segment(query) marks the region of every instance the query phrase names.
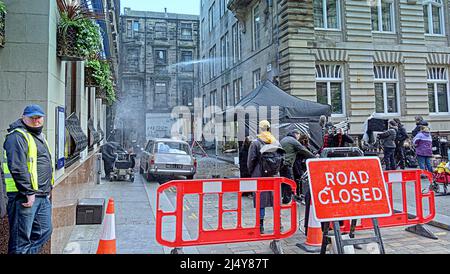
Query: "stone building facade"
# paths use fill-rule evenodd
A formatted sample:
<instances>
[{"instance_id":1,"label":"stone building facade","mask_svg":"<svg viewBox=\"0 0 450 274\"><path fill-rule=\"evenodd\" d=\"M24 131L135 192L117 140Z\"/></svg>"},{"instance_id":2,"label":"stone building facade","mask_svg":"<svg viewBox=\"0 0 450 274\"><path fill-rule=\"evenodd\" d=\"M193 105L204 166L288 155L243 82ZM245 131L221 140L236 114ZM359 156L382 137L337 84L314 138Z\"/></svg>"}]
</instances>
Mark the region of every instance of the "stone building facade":
<instances>
[{"instance_id":1,"label":"stone building facade","mask_svg":"<svg viewBox=\"0 0 450 274\"><path fill-rule=\"evenodd\" d=\"M223 109L236 103L244 96L259 85L265 79L273 80L278 74L278 32L276 31L277 17L276 7L271 7L264 1L255 3L251 6L242 4L247 7L244 13L240 7L236 14L227 9L227 0L201 0L201 22L200 51L201 91L203 107L215 105Z\"/></svg>"},{"instance_id":2,"label":"stone building facade","mask_svg":"<svg viewBox=\"0 0 450 274\"><path fill-rule=\"evenodd\" d=\"M170 113L175 106L186 106L193 109L194 98L198 93L199 86L197 66L193 65L195 60L199 59L198 33L199 23L198 16L168 13L136 11L125 8L124 14L121 19L122 25L121 39L122 43L121 68L121 75L120 84L124 93L117 108L118 128L123 128L126 133L123 138L131 140L139 140L139 144L151 137L166 137L169 126L166 122L170 119Z\"/></svg>"},{"instance_id":3,"label":"stone building facade","mask_svg":"<svg viewBox=\"0 0 450 274\"><path fill-rule=\"evenodd\" d=\"M277 75L281 89L295 96L332 105L333 111L332 120L338 122L348 118L351 124L350 133L360 134L365 120L373 113L381 117L392 118L398 117L405 122L408 132L414 127L414 116L420 115L430 122L432 131L447 132L450 127L450 101L448 69L450 65L450 2L445 0L416 1L406 0L385 1L339 0L201 0L201 22L207 22L213 17L214 26L221 31L202 31L201 41L215 41L210 44L201 44L201 55L206 57L214 42L218 50L216 56L221 58L220 45L220 36L227 32L232 33L232 26L237 22L241 27L242 51L243 60L227 69L236 75L243 74L242 95L249 93L253 87L252 71L259 68L266 73L261 73L261 80L272 79ZM212 90L220 90L222 83L227 81L226 72L216 76L213 80L202 85L202 94L207 98ZM262 56L253 48L257 37L268 47ZM229 10L227 20L220 18L222 1ZM258 21L257 9L261 9L262 27ZM208 76L208 70L202 70L203 77Z\"/></svg>"},{"instance_id":4,"label":"stone building facade","mask_svg":"<svg viewBox=\"0 0 450 274\"><path fill-rule=\"evenodd\" d=\"M90 197L92 188L98 177L96 159L96 154L107 137L106 127L107 121L107 103L96 95L96 87L87 87L85 81L84 61L67 61L57 56L57 27L60 17L56 0L26 0L20 1L6 0L7 13L6 18L6 43L0 50L0 154L3 155L3 145L9 124L21 117L24 107L31 104L39 104L46 114L43 132L46 136L52 156L53 165L55 169L55 182L52 194L52 221L53 231L51 239L41 253L62 253L69 239L76 222L76 207L79 199ZM107 58L113 58L112 51L117 53L118 41L113 38L112 29L117 30L115 14L121 8L118 0L81 1L91 11L102 17L103 28L101 24L103 40L102 54ZM7 217L0 220L0 254L6 253L9 235ZM117 72L117 61L112 60L112 70Z\"/></svg>"}]
</instances>

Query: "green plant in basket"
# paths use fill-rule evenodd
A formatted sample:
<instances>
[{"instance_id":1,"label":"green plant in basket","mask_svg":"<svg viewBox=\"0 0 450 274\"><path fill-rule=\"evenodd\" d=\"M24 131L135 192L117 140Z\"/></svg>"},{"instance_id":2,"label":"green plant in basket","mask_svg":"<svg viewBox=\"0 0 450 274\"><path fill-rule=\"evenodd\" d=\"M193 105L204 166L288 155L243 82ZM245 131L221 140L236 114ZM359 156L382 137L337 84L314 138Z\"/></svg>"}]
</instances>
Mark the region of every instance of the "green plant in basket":
<instances>
[{"instance_id":1,"label":"green plant in basket","mask_svg":"<svg viewBox=\"0 0 450 274\"><path fill-rule=\"evenodd\" d=\"M96 59L91 59L86 62L86 67L92 69L92 77L99 88L106 94L106 98L110 104L116 101L116 97L113 82L112 74L109 63L107 61Z\"/></svg>"},{"instance_id":2,"label":"green plant in basket","mask_svg":"<svg viewBox=\"0 0 450 274\"><path fill-rule=\"evenodd\" d=\"M60 20L58 24L58 31L61 36L61 39L65 39L66 45L70 39L74 39L73 43L75 48L74 49L77 56L86 58L97 53L101 50L101 40L100 29L93 19L96 19L96 15L82 8L78 1L70 0L57 0L58 7L60 12ZM76 37L73 37L74 33Z\"/></svg>"},{"instance_id":3,"label":"green plant in basket","mask_svg":"<svg viewBox=\"0 0 450 274\"><path fill-rule=\"evenodd\" d=\"M0 1L0 19L2 18L2 14L5 15L7 13L6 6L4 3L5 2ZM4 21L2 20L0 20L0 29L3 29L5 25L4 26Z\"/></svg>"},{"instance_id":4,"label":"green plant in basket","mask_svg":"<svg viewBox=\"0 0 450 274\"><path fill-rule=\"evenodd\" d=\"M6 6L3 1L0 1L0 13L6 14L7 13Z\"/></svg>"}]
</instances>

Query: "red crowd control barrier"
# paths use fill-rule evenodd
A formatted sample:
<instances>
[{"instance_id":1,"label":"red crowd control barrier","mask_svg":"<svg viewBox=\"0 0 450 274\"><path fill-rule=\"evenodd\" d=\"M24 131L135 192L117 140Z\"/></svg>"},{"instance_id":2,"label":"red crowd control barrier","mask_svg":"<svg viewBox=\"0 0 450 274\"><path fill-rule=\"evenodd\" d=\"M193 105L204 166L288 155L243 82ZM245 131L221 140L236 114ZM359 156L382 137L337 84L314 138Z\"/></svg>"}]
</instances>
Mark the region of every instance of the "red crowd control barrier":
<instances>
[{"instance_id":1,"label":"red crowd control barrier","mask_svg":"<svg viewBox=\"0 0 450 274\"><path fill-rule=\"evenodd\" d=\"M156 234L156 240L162 245L177 248L190 246L254 241L269 240L277 240L289 237L295 233L297 229L297 206L294 200L287 204L281 204L281 187L282 183L290 186L295 194L296 184L294 181L281 177L268 177L263 178L212 179L182 180L171 181L160 186L157 191ZM195 194L199 195L198 204L198 238L194 240L184 240L182 236L183 228L183 206L184 196ZM260 202L260 193L266 191L273 191L273 233L260 234L259 222L260 212L259 208ZM203 222L204 194L218 194L218 225L217 229L203 229ZM243 227L242 220L242 214L243 206L241 197L243 192L256 192L255 199L256 207L251 209L255 211L255 226L251 227ZM163 192L168 190L174 187L176 188L176 203L175 210L170 212L163 211L160 207L160 197ZM163 239L163 218L170 216L175 217L175 232L175 237L174 241ZM237 206L235 209L223 209L223 195L227 193L238 193ZM232 213L237 215L237 224L235 228L224 228L222 219L225 213ZM281 210L290 210L290 228L286 231L281 231Z\"/></svg>"},{"instance_id":2,"label":"red crowd control barrier","mask_svg":"<svg viewBox=\"0 0 450 274\"><path fill-rule=\"evenodd\" d=\"M402 198L402 210L395 210L391 216L378 218L380 227L390 227L414 225L419 225L426 224L435 218L435 207L434 192L430 191L426 188L428 192L422 193L421 176L424 173L432 183L432 173L418 169L412 170L402 170L384 171L384 177L388 187L389 199L392 208L394 209L393 196L393 184L401 184ZM415 200L416 211L413 219L408 212L408 201L407 188L409 184L414 184ZM355 226L355 231L362 230L372 229L373 227L371 219L361 219L361 224ZM349 220L344 221L344 226L341 228L343 232L349 232L351 227ZM429 214L425 216L423 204L428 199L429 207Z\"/></svg>"}]
</instances>

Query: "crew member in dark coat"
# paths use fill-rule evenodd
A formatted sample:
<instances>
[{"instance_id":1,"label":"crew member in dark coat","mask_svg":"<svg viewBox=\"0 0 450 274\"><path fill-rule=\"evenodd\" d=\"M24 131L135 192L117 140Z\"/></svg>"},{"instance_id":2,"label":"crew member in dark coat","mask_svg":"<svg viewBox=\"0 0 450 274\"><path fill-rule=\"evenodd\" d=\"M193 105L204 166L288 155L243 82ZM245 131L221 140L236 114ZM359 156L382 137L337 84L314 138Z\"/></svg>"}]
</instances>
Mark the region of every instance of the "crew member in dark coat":
<instances>
[{"instance_id":1,"label":"crew member in dark coat","mask_svg":"<svg viewBox=\"0 0 450 274\"><path fill-rule=\"evenodd\" d=\"M304 174L307 170L306 164L306 160L312 158L317 158L320 156L318 155L314 155L312 151L309 148L309 139L307 135L305 134L301 134L299 138L299 142L311 153L309 154L298 154L298 155L297 159L300 164L299 165L300 172L298 173ZM307 186L300 185L298 189L305 189L305 193L301 192L304 196L305 202L305 218L304 223L305 231L305 235L307 234L308 226L309 214L311 197L308 184Z\"/></svg>"},{"instance_id":2,"label":"crew member in dark coat","mask_svg":"<svg viewBox=\"0 0 450 274\"><path fill-rule=\"evenodd\" d=\"M421 131L421 127L423 126L427 126L428 128L428 122L424 120L422 116L416 116L415 119L416 123L416 127L415 128L412 132L412 136L413 138Z\"/></svg>"},{"instance_id":3,"label":"crew member in dark coat","mask_svg":"<svg viewBox=\"0 0 450 274\"><path fill-rule=\"evenodd\" d=\"M3 147L6 160L3 164L3 170L5 177L6 188L8 199L7 209L9 229L8 254L38 254L42 248L52 236L52 204L50 200L54 182L51 152L43 131L45 119L45 113L39 105L29 105L24 110L22 117L10 125Z\"/></svg>"},{"instance_id":4,"label":"crew member in dark coat","mask_svg":"<svg viewBox=\"0 0 450 274\"><path fill-rule=\"evenodd\" d=\"M239 160L240 178L250 178L251 176L248 169L247 165L248 153L251 142L249 136L246 136L242 146L239 152ZM253 197L252 192L245 192L241 195L249 197Z\"/></svg>"},{"instance_id":5,"label":"crew member in dark coat","mask_svg":"<svg viewBox=\"0 0 450 274\"><path fill-rule=\"evenodd\" d=\"M278 142L275 138L270 132L270 123L266 120L262 120L259 124L260 133L255 140L253 140L249 148L247 164L248 170L252 178L259 177L263 177L260 161L261 161L261 147L265 144L278 144ZM261 233L264 233L264 227L265 207L273 207L273 194L269 191L261 192L260 197L260 229ZM254 205L256 208L256 202L254 197Z\"/></svg>"},{"instance_id":6,"label":"crew member in dark coat","mask_svg":"<svg viewBox=\"0 0 450 274\"><path fill-rule=\"evenodd\" d=\"M8 199L6 190L6 186L4 180L4 175L1 162L0 163L0 219L1 219L6 216L7 209L6 208Z\"/></svg>"},{"instance_id":7,"label":"crew member in dark coat","mask_svg":"<svg viewBox=\"0 0 450 274\"><path fill-rule=\"evenodd\" d=\"M298 154L304 159L313 158L315 157L305 146L301 144L299 140L300 136L306 136L297 129L294 129L285 137L280 142L282 146L286 153L283 167L279 174L282 176L294 180L294 164ZM288 186L284 184L282 186L283 199L283 203L289 203L291 199L292 189Z\"/></svg>"},{"instance_id":8,"label":"crew member in dark coat","mask_svg":"<svg viewBox=\"0 0 450 274\"><path fill-rule=\"evenodd\" d=\"M385 162L386 166L386 170L395 170L396 168L395 155L394 157L396 146L395 141L397 133L397 124L393 120L389 121L389 129L384 132L378 135L378 138L382 140L383 143L384 157Z\"/></svg>"},{"instance_id":9,"label":"crew member in dark coat","mask_svg":"<svg viewBox=\"0 0 450 274\"><path fill-rule=\"evenodd\" d=\"M104 163L105 179L109 179L110 178L110 174L113 170L113 165L117 155L117 148L119 144L115 142L109 142L101 146L101 148L102 158Z\"/></svg>"},{"instance_id":10,"label":"crew member in dark coat","mask_svg":"<svg viewBox=\"0 0 450 274\"><path fill-rule=\"evenodd\" d=\"M405 169L406 163L405 157L404 144L408 137L406 130L404 126L401 122L399 118L394 118L393 120L397 123L397 127L398 127L397 133L395 141L396 145L395 155L399 162L399 165L401 169Z\"/></svg>"}]
</instances>

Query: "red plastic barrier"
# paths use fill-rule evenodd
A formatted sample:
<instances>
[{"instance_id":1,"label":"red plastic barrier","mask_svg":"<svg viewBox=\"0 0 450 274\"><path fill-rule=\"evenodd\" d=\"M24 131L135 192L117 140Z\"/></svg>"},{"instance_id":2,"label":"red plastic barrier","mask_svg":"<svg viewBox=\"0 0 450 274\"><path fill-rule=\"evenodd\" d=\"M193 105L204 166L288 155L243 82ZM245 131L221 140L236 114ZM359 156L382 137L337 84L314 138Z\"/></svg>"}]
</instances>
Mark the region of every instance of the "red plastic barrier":
<instances>
[{"instance_id":1,"label":"red plastic barrier","mask_svg":"<svg viewBox=\"0 0 450 274\"><path fill-rule=\"evenodd\" d=\"M432 183L432 173L424 170L416 169L413 170L404 170L384 171L384 175L385 181L388 187L389 199L392 209L394 209L393 196L393 184L401 184L403 208L401 211L395 211L391 216L387 217L378 218L380 227L390 227L414 225L427 223L434 219L435 215L435 207L434 192L430 191L426 188L428 192L422 194L421 175L425 174ZM407 185L414 184L416 208L415 218L409 219L408 214ZM361 219L361 223L355 227L355 230L363 230L372 229L373 227L371 219ZM427 198L429 202L429 214L425 216L424 213L423 203ZM344 221L344 225L341 230L344 232L350 232L350 221Z\"/></svg>"},{"instance_id":2,"label":"red plastic barrier","mask_svg":"<svg viewBox=\"0 0 450 274\"><path fill-rule=\"evenodd\" d=\"M296 185L294 181L282 177L250 178L226 179L213 179L181 180L171 181L160 186L157 192L156 235L156 240L162 245L170 247L180 247L201 245L216 244L268 240L276 240L286 238L294 234L297 229L297 207L296 202L292 200L289 204L282 205L280 197L282 183L289 185L295 193ZM184 196L191 194L199 194L198 227L198 238L194 240L183 240L182 236L183 222L183 204ZM260 193L265 191L273 191L273 208L274 230L272 234L260 234L259 221L260 213L259 209L260 201ZM218 215L218 228L214 230L207 230L203 229L203 196L206 194L218 194L219 198ZM241 197L243 192L256 192L255 198L256 206L256 221L254 227L242 227L242 204ZM160 209L160 194L172 187L176 187L176 211L166 212ZM162 238L163 228L163 217L175 216L175 241L169 241ZM238 193L237 205L237 209L223 209L223 195L226 193ZM228 212L232 212L237 214L237 226L234 228L223 228L222 218L223 214ZM290 229L281 233L281 210L285 210L290 209L291 213L290 218L291 222Z\"/></svg>"}]
</instances>

